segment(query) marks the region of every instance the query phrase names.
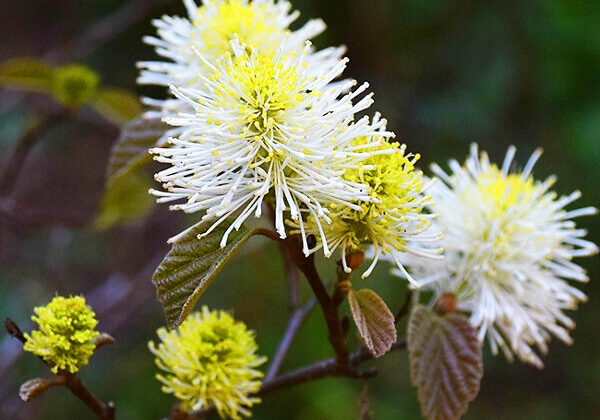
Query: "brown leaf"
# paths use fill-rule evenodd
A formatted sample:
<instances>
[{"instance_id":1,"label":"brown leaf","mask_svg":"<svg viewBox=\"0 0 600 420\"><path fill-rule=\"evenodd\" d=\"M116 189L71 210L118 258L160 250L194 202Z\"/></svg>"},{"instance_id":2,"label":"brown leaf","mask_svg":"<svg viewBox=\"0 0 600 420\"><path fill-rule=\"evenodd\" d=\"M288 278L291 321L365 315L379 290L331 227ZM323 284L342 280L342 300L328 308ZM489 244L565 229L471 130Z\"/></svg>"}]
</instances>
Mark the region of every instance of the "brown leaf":
<instances>
[{"instance_id":1,"label":"brown leaf","mask_svg":"<svg viewBox=\"0 0 600 420\"><path fill-rule=\"evenodd\" d=\"M41 394L48 389L55 386L61 385L65 382L65 378L61 376L50 380L39 378L32 379L22 384L20 388L19 394L22 400L26 402L30 402Z\"/></svg>"},{"instance_id":2,"label":"brown leaf","mask_svg":"<svg viewBox=\"0 0 600 420\"><path fill-rule=\"evenodd\" d=\"M349 290L348 296L351 312L361 338L364 344L375 357L379 357L385 354L397 340L397 335L395 326L394 317L385 303L375 292L369 289L362 289L358 291Z\"/></svg>"},{"instance_id":3,"label":"brown leaf","mask_svg":"<svg viewBox=\"0 0 600 420\"><path fill-rule=\"evenodd\" d=\"M478 394L483 373L481 346L475 329L465 316L454 313L440 315L419 305L412 313L408 328L408 344L411 378L417 388L423 416L430 420L455 420L460 418L467 410L469 404Z\"/></svg>"},{"instance_id":4,"label":"brown leaf","mask_svg":"<svg viewBox=\"0 0 600 420\"><path fill-rule=\"evenodd\" d=\"M115 339L110 335L106 333L100 333L100 335L96 336L92 341L92 343L96 346L95 348L96 350L107 345L111 344L115 342Z\"/></svg>"}]
</instances>

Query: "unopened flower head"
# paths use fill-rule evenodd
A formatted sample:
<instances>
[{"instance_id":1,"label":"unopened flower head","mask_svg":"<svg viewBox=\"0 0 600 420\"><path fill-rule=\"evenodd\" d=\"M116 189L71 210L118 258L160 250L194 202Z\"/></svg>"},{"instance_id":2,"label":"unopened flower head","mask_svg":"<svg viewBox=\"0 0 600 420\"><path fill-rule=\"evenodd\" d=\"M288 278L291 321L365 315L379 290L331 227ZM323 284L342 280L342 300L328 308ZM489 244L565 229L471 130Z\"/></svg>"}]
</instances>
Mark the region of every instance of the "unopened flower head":
<instances>
[{"instance_id":1,"label":"unopened flower head","mask_svg":"<svg viewBox=\"0 0 600 420\"><path fill-rule=\"evenodd\" d=\"M435 223L437 229L444 232L443 245L446 251L444 262L426 264L415 261L411 264L414 275L419 274L425 287L441 292L457 293L459 309L470 312L471 321L479 330L480 340L487 338L495 354L500 347L510 361L514 355L541 368L542 364L539 354L547 351L547 342L552 334L567 343L571 342L568 331L575 323L562 312L568 309L576 309L578 302L587 299L582 292L570 285L568 281L587 281L588 277L583 269L571 261L575 257L592 255L597 252L597 246L583 239L587 231L576 228L573 218L596 213L596 209L591 207L568 211L564 208L581 196L578 191L560 198L550 190L555 181L554 176L540 182L531 177L531 171L541 152L535 151L521 172L509 171L516 150L510 147L501 168L490 162L485 152L480 155L475 145L464 166L454 161L450 162L451 174L447 174L438 166L433 166L434 173L444 181L436 184L431 190L440 216Z\"/></svg>"},{"instance_id":2,"label":"unopened flower head","mask_svg":"<svg viewBox=\"0 0 600 420\"><path fill-rule=\"evenodd\" d=\"M430 219L436 215L422 213L424 206L431 203L431 197L425 194L429 186L423 178L421 172L414 169L420 155L405 154L406 146L395 142L391 143L380 137L378 146L373 147L375 139L363 136L353 140L352 149L354 153L364 153L370 156L366 159L362 160L355 166L345 170L342 178L349 182L368 185L370 201L357 202L358 208L336 203L331 204L332 222L324 227L325 236L332 252L337 248L341 249L343 267L347 272L351 271L346 262L346 256L351 252L371 244L373 261L363 274L364 278L371 273L382 254L392 260L403 270L399 255L409 252L420 256L439 259L441 253L439 249L412 246L406 241L417 238L422 242L434 242L440 239L440 235L429 235L425 233L431 225ZM317 227L312 222L307 230L313 233L318 232ZM385 125L385 120L380 120L380 116L376 115L374 122L381 122Z\"/></svg>"},{"instance_id":3,"label":"unopened flower head","mask_svg":"<svg viewBox=\"0 0 600 420\"><path fill-rule=\"evenodd\" d=\"M68 107L76 107L81 105L92 99L97 92L100 79L97 74L87 67L80 65L66 65L56 68L54 73L53 84L53 92L57 99L63 104Z\"/></svg>"},{"instance_id":4,"label":"unopened flower head","mask_svg":"<svg viewBox=\"0 0 600 420\"><path fill-rule=\"evenodd\" d=\"M37 307L33 310L37 316L32 316L32 320L38 324L39 329L32 331L31 335L25 334L26 342L23 349L41 357L52 367L52 371L56 373L60 370L65 370L74 373L78 371L80 367L87 364L96 347L92 340L100 334L94 330L97 324L94 313L86 303L84 298L79 296L67 298L56 296L47 306Z\"/></svg>"},{"instance_id":5,"label":"unopened flower head","mask_svg":"<svg viewBox=\"0 0 600 420\"><path fill-rule=\"evenodd\" d=\"M192 313L177 330L168 332L165 328L160 328L157 332L161 342L156 345L150 341L149 348L156 357L156 364L164 373L156 376L163 383L162 392L174 394L182 402L181 409L189 411L197 411L211 407L215 407L221 417L237 419L251 415L248 407L260 402L259 398L249 395L259 390L263 374L255 369L265 362L267 358L256 355L257 345L252 331L248 330L244 323L236 321L225 311L209 311L207 307L203 307L201 312Z\"/></svg>"},{"instance_id":6,"label":"unopened flower head","mask_svg":"<svg viewBox=\"0 0 600 420\"><path fill-rule=\"evenodd\" d=\"M371 123L367 117L355 122L354 114L369 107L372 102L371 93L352 102L367 89L367 83L348 93L355 81L331 82L341 74L347 60L330 61L316 69L307 64L306 57L310 55L309 45L300 53L284 53L284 49L266 52L248 51L233 40L234 55L214 64L204 61L213 71L192 89L173 88L174 94L196 111L165 119L169 124L182 129L182 135L170 141L175 147L153 148L156 160L173 165L155 176L166 191L152 191L162 202L185 200L183 204L172 205L172 209L190 212L205 210L207 219L215 219L214 227L230 216L237 216L223 237L223 247L231 230L239 228L249 215L260 216L265 198L274 206L276 230L285 238L284 211L300 224L300 230L304 231L302 212L313 216L320 227L322 220L329 222L324 203L338 203L361 209L355 202L372 199L365 184L343 178L344 171L370 154L355 151L352 146L353 139L378 132L383 137L393 134L378 129L384 124L378 120ZM362 148L379 145L382 139L375 139ZM305 253L309 249L303 234Z\"/></svg>"},{"instance_id":7,"label":"unopened flower head","mask_svg":"<svg viewBox=\"0 0 600 420\"><path fill-rule=\"evenodd\" d=\"M145 37L145 42L156 47L157 54L171 61L167 62L143 62L138 64L142 69L139 82L143 84L175 85L186 86L196 82L198 73L204 73L206 69L198 58L197 51L210 62L221 59L226 52L233 53L230 40L237 39L242 44L265 51L275 50L285 43L290 50L300 51L306 41L322 32L326 26L321 19L311 20L297 31L290 31L288 26L300 16L298 11L291 12L291 3L281 0L204 0L199 8L192 0L184 0L189 17L185 18L167 16L153 22L158 29L158 37Z\"/></svg>"}]
</instances>

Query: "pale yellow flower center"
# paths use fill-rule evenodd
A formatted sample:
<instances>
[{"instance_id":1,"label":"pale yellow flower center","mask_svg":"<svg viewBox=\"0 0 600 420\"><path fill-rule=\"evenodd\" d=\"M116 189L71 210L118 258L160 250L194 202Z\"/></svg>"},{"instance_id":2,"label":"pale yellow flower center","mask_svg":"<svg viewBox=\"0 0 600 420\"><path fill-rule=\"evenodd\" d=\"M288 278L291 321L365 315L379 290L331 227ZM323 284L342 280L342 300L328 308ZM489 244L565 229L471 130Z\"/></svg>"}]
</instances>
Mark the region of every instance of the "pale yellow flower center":
<instances>
[{"instance_id":1,"label":"pale yellow flower center","mask_svg":"<svg viewBox=\"0 0 600 420\"><path fill-rule=\"evenodd\" d=\"M206 6L200 6L194 25L206 28L202 31L201 36L207 49L215 54L220 55L227 51L231 51L230 42L236 34L241 42L249 46L258 45L260 41L274 35L284 36L288 31L274 24L276 16L273 10L266 5L255 5L251 3L239 0L225 0L227 1L210 2L210 5L218 4L216 14L206 14Z\"/></svg>"},{"instance_id":2,"label":"pale yellow flower center","mask_svg":"<svg viewBox=\"0 0 600 420\"><path fill-rule=\"evenodd\" d=\"M478 176L477 183L479 189L481 193L481 197L485 204L489 206L492 210L490 216L496 218L501 218L508 209L520 202L526 202L531 200L534 189L534 181L531 176L524 180L520 174L511 174L505 175L499 170L497 166L492 165L489 171L483 172Z\"/></svg>"}]
</instances>

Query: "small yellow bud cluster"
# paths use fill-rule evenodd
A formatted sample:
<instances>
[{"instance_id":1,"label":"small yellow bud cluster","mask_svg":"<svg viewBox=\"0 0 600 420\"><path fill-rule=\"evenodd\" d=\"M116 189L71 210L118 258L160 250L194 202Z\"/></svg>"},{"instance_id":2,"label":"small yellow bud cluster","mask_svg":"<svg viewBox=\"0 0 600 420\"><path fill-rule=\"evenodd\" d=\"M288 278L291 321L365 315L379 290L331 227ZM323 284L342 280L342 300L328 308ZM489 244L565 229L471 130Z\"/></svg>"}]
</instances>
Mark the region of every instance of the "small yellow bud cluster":
<instances>
[{"instance_id":1,"label":"small yellow bud cluster","mask_svg":"<svg viewBox=\"0 0 600 420\"><path fill-rule=\"evenodd\" d=\"M163 383L162 392L174 394L182 402L181 409L191 411L196 411L211 407L215 407L221 417L237 419L251 414L247 408L259 402L259 398L252 396L259 388L263 374L255 368L263 364L267 358L256 355L257 345L252 331L248 330L245 324L234 320L226 311L210 311L205 305L200 312L192 313L176 331L167 331L164 327L156 331L161 341L157 346L154 342L149 342L149 349L156 357L156 365L166 373L157 375L157 379Z\"/></svg>"},{"instance_id":2,"label":"small yellow bud cluster","mask_svg":"<svg viewBox=\"0 0 600 420\"><path fill-rule=\"evenodd\" d=\"M68 107L76 107L87 102L97 93L99 83L99 79L98 75L88 68L80 65L67 65L56 69L54 79L53 88L56 98L64 105Z\"/></svg>"},{"instance_id":3,"label":"small yellow bud cluster","mask_svg":"<svg viewBox=\"0 0 600 420\"><path fill-rule=\"evenodd\" d=\"M91 341L100 334L95 329L97 322L95 315L83 297L78 296L66 298L57 296L47 306L37 307L33 310L37 316L32 316L32 320L38 324L39 330L32 331L31 335L25 334L26 342L23 349L41 357L52 366L52 371L57 374L60 369L74 373L82 366L86 365L95 348L95 344Z\"/></svg>"}]
</instances>

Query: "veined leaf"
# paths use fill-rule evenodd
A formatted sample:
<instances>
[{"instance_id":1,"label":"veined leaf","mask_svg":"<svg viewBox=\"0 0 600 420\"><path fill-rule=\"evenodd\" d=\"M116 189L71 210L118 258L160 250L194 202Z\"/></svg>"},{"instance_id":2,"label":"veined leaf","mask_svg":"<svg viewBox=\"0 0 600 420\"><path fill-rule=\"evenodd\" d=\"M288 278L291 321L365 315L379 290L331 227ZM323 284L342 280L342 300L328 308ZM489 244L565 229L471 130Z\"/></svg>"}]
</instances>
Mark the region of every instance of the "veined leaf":
<instances>
[{"instance_id":1,"label":"veined leaf","mask_svg":"<svg viewBox=\"0 0 600 420\"><path fill-rule=\"evenodd\" d=\"M124 125L120 135L112 149L107 173L109 184L119 177L124 175L150 161L151 157L148 152L151 147L164 145L162 144L167 140L163 138L168 127L158 119L146 119L140 116L134 120Z\"/></svg>"},{"instance_id":2,"label":"veined leaf","mask_svg":"<svg viewBox=\"0 0 600 420\"><path fill-rule=\"evenodd\" d=\"M100 90L92 105L100 113L110 120L118 124L123 124L141 115L142 109L139 99L130 92L124 89L109 88Z\"/></svg>"},{"instance_id":3,"label":"veined leaf","mask_svg":"<svg viewBox=\"0 0 600 420\"><path fill-rule=\"evenodd\" d=\"M33 58L15 58L17 59L8 60L0 65L0 83L13 85L24 90L28 90L48 92L52 89L54 74L53 69L40 60Z\"/></svg>"},{"instance_id":4,"label":"veined leaf","mask_svg":"<svg viewBox=\"0 0 600 420\"><path fill-rule=\"evenodd\" d=\"M358 291L349 290L348 296L351 312L361 338L364 344L375 357L379 357L385 354L397 340L397 334L395 324L394 317L385 303L375 292L369 289L362 289Z\"/></svg>"},{"instance_id":5,"label":"veined leaf","mask_svg":"<svg viewBox=\"0 0 600 420\"><path fill-rule=\"evenodd\" d=\"M214 220L197 223L177 240L154 274L152 281L157 289L157 297L163 306L169 328L176 328L181 324L193 309L196 302L220 270L232 255L236 253L247 240L253 235L243 224L238 231L233 231L229 236L228 243L223 249L219 246L225 230L231 225L232 220L226 220L205 237L198 238L198 235L204 234L213 224Z\"/></svg>"},{"instance_id":6,"label":"veined leaf","mask_svg":"<svg viewBox=\"0 0 600 420\"><path fill-rule=\"evenodd\" d=\"M408 328L408 347L412 382L417 386L419 399L423 416L430 420L457 420L467 411L468 405L476 396L479 391L483 370L481 347L476 331L467 318L462 315L454 313L440 315L419 305L412 313Z\"/></svg>"}]
</instances>

